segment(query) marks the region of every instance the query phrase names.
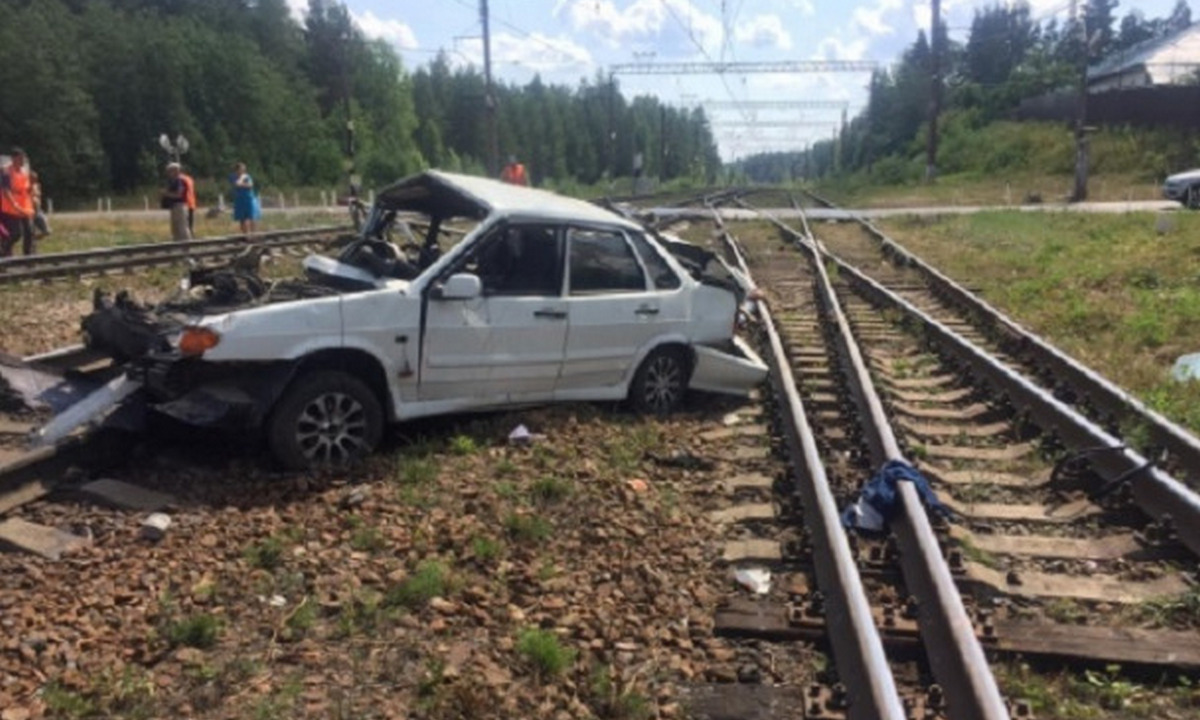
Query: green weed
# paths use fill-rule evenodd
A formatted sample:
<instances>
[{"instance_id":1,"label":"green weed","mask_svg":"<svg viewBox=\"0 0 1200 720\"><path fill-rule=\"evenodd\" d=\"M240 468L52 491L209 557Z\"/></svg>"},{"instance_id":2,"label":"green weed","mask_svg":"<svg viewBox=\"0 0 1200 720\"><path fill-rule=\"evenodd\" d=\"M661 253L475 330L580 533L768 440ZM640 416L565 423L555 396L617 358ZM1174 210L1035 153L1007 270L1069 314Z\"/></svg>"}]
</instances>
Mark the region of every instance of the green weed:
<instances>
[{"instance_id":1,"label":"green weed","mask_svg":"<svg viewBox=\"0 0 1200 720\"><path fill-rule=\"evenodd\" d=\"M572 665L576 656L576 650L563 647L558 638L553 632L537 628L529 628L520 633L515 649L534 669L540 676L547 677L559 675Z\"/></svg>"},{"instance_id":2,"label":"green weed","mask_svg":"<svg viewBox=\"0 0 1200 720\"><path fill-rule=\"evenodd\" d=\"M526 543L540 543L550 537L553 532L553 527L546 519L536 515L529 515L512 513L505 518L505 526L508 533L514 540Z\"/></svg>"},{"instance_id":3,"label":"green weed","mask_svg":"<svg viewBox=\"0 0 1200 720\"><path fill-rule=\"evenodd\" d=\"M172 647L184 646L202 649L212 648L216 643L221 630L221 624L219 619L212 615L203 613L190 616L170 623L167 627L166 637Z\"/></svg>"},{"instance_id":4,"label":"green weed","mask_svg":"<svg viewBox=\"0 0 1200 720\"><path fill-rule=\"evenodd\" d=\"M569 481L550 476L545 476L535 481L530 488L530 495L535 502L546 504L562 501L571 495L573 491L573 486Z\"/></svg>"},{"instance_id":5,"label":"green weed","mask_svg":"<svg viewBox=\"0 0 1200 720\"><path fill-rule=\"evenodd\" d=\"M449 569L441 562L434 560L427 560L419 564L414 574L389 588L384 596L383 605L387 607L404 607L410 609L416 609L423 606L434 597L447 595L450 579Z\"/></svg>"},{"instance_id":6,"label":"green weed","mask_svg":"<svg viewBox=\"0 0 1200 720\"><path fill-rule=\"evenodd\" d=\"M478 452L480 447L473 437L460 434L451 438L449 445L449 449L452 454L462 456L472 455Z\"/></svg>"}]
</instances>

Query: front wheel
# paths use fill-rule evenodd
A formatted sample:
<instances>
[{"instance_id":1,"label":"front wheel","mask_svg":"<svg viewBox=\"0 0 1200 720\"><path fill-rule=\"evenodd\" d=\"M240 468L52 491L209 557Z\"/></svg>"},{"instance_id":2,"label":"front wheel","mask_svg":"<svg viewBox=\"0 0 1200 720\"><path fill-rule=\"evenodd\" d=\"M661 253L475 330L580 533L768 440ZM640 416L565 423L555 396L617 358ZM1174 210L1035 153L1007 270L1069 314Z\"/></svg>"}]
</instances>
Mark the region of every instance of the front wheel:
<instances>
[{"instance_id":1,"label":"front wheel","mask_svg":"<svg viewBox=\"0 0 1200 720\"><path fill-rule=\"evenodd\" d=\"M652 352L637 370L630 387L629 400L634 409L640 412L661 415L667 414L678 408L682 402L686 392L690 369L685 352L679 349L660 349Z\"/></svg>"},{"instance_id":2,"label":"front wheel","mask_svg":"<svg viewBox=\"0 0 1200 720\"><path fill-rule=\"evenodd\" d=\"M268 422L267 432L270 448L279 462L289 469L300 470L317 467L342 466L366 456L377 446L382 436L384 420L379 400L368 386L352 376L339 371L318 371L303 375L296 379L277 404Z\"/></svg>"},{"instance_id":3,"label":"front wheel","mask_svg":"<svg viewBox=\"0 0 1200 720\"><path fill-rule=\"evenodd\" d=\"M1194 185L1187 189L1185 200L1185 206L1191 209L1200 209L1200 185Z\"/></svg>"}]
</instances>

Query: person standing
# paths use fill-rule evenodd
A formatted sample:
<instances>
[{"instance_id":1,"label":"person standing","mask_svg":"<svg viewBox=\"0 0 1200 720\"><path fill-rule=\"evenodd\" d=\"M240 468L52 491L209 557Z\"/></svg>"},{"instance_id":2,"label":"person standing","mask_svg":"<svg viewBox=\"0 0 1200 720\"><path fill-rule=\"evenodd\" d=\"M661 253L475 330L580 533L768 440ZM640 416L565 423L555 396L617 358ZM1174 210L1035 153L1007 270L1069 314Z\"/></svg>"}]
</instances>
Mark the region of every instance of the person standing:
<instances>
[{"instance_id":1,"label":"person standing","mask_svg":"<svg viewBox=\"0 0 1200 720\"><path fill-rule=\"evenodd\" d=\"M501 173L500 179L504 182L511 184L523 186L528 186L529 184L525 167L522 163L518 162L515 155L510 155L506 164Z\"/></svg>"},{"instance_id":2,"label":"person standing","mask_svg":"<svg viewBox=\"0 0 1200 720\"><path fill-rule=\"evenodd\" d=\"M33 200L33 180L27 166L25 153L19 148L14 148L11 152L11 164L0 176L0 221L5 227L8 237L3 240L0 246L0 257L11 257L16 239L21 238L23 251L26 256L35 254L36 249L33 228L33 219L35 214Z\"/></svg>"},{"instance_id":3,"label":"person standing","mask_svg":"<svg viewBox=\"0 0 1200 720\"><path fill-rule=\"evenodd\" d=\"M184 241L192 239L187 222L186 188L181 176L182 172L180 163L172 162L166 166L167 182L162 195L162 204L164 208L169 210L172 241Z\"/></svg>"},{"instance_id":4,"label":"person standing","mask_svg":"<svg viewBox=\"0 0 1200 720\"><path fill-rule=\"evenodd\" d=\"M184 185L184 202L186 209L188 231L190 237L195 238L194 223L194 218L197 205L194 178L185 172L180 171L180 178Z\"/></svg>"},{"instance_id":5,"label":"person standing","mask_svg":"<svg viewBox=\"0 0 1200 720\"><path fill-rule=\"evenodd\" d=\"M234 165L234 172L230 178L233 189L234 200L233 207L233 217L239 224L240 229L243 234L255 232L255 223L262 216L258 197L252 176L248 173L245 163L239 162Z\"/></svg>"}]
</instances>

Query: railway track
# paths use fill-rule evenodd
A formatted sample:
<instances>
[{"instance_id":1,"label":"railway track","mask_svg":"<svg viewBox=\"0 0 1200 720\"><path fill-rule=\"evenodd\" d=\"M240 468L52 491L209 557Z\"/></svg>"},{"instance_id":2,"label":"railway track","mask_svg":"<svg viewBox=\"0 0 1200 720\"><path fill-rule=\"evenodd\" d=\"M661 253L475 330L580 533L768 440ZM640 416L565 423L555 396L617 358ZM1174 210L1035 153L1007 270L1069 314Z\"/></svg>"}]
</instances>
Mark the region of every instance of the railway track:
<instances>
[{"instance_id":1,"label":"railway track","mask_svg":"<svg viewBox=\"0 0 1200 720\"><path fill-rule=\"evenodd\" d=\"M1018 700L1021 686L1013 681L1011 658L1034 658L1040 662L1168 669L1193 676L1200 667L1194 616L1163 622L1163 608L1187 607L1195 593L1195 546L1176 528L1196 523L1194 494L1010 366L966 338L980 339L966 323L943 323L821 247L809 233L773 220L786 245L780 250L778 234L746 243L750 269L771 293L786 362L777 356L777 367L794 367L798 385L775 369L776 401L809 409L816 421L808 423L825 470L804 464L809 484L826 480L837 507L849 506L863 480L885 461L908 461L927 477L959 521L929 523L911 484L900 482L900 512L890 540L854 539L854 564L841 577L858 571L888 655L894 659L901 628L921 638L915 672L893 662L892 678L928 677L938 684L925 684L926 707L952 718L1022 716L1030 710L1026 704L1002 704L1000 691ZM794 636L803 604L757 610L730 621L741 632L766 637ZM831 638L841 634L832 621L846 616L847 600L835 604L828 573L818 584ZM811 498L804 496L804 514L812 536L821 536ZM921 692L896 681L909 710L921 701ZM887 278L910 294L920 290L911 278ZM1056 464L1076 450L1118 447ZM1188 628L1147 629L1176 622ZM989 674L984 654L996 664Z\"/></svg>"},{"instance_id":2,"label":"railway track","mask_svg":"<svg viewBox=\"0 0 1200 720\"><path fill-rule=\"evenodd\" d=\"M169 242L133 245L93 250L8 258L0 261L0 285L84 276L149 267L176 264L194 260L214 260L232 257L241 252L251 243L271 249L299 250L309 247L326 246L346 236L351 231L346 225L324 226L211 238L182 242Z\"/></svg>"}]
</instances>

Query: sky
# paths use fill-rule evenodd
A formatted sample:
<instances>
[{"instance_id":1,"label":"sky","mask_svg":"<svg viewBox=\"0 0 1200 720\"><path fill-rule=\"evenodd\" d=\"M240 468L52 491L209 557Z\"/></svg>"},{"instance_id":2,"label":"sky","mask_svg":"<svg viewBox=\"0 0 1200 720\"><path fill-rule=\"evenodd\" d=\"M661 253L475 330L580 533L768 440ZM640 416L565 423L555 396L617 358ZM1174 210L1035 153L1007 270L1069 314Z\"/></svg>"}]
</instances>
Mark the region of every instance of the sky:
<instances>
[{"instance_id":1,"label":"sky","mask_svg":"<svg viewBox=\"0 0 1200 720\"><path fill-rule=\"evenodd\" d=\"M868 60L887 66L930 24L930 0L490 0L493 72L501 80L524 85L538 73L545 82L575 85L617 64L645 62L828 60ZM410 70L428 62L443 49L454 63L483 65L479 0L346 0L357 23L367 35L392 42ZM673 105L790 100L845 101L852 117L865 103L869 72L840 73L617 76L625 95L651 94ZM840 119L839 110L751 109L707 108L722 155L727 160L765 150L795 150L831 135ZM975 9L1006 0L942 0L942 12L954 39L964 40ZM1175 0L1121 0L1116 11L1118 19L1133 9L1153 18L1169 14ZM1068 18L1070 0L1029 0L1035 19ZM748 127L753 123L796 122L794 126L778 128ZM288 0L299 16L308 0ZM1190 0L1194 16L1200 8L1200 0Z\"/></svg>"}]
</instances>

